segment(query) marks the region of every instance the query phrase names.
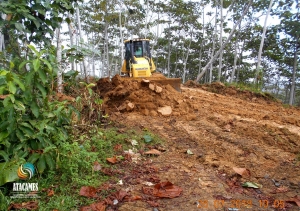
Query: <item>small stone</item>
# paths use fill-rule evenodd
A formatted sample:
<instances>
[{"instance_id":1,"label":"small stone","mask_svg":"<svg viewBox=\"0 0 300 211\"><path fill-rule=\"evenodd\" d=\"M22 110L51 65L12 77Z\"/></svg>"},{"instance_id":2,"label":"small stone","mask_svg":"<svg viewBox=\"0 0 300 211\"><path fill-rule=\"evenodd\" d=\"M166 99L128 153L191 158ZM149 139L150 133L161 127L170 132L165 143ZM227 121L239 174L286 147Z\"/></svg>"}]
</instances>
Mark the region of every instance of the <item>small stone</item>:
<instances>
[{"instance_id":1,"label":"small stone","mask_svg":"<svg viewBox=\"0 0 300 211\"><path fill-rule=\"evenodd\" d=\"M130 111L134 109L135 105L133 103L129 102L128 104L127 102L126 109L128 111Z\"/></svg>"},{"instance_id":2,"label":"small stone","mask_svg":"<svg viewBox=\"0 0 300 211\"><path fill-rule=\"evenodd\" d=\"M163 89L162 88L162 87L156 85L155 88L155 92L160 93L161 93Z\"/></svg>"},{"instance_id":3,"label":"small stone","mask_svg":"<svg viewBox=\"0 0 300 211\"><path fill-rule=\"evenodd\" d=\"M168 116L171 115L172 111L172 108L169 106L165 106L163 107L159 107L158 110L159 113L164 116Z\"/></svg>"}]
</instances>

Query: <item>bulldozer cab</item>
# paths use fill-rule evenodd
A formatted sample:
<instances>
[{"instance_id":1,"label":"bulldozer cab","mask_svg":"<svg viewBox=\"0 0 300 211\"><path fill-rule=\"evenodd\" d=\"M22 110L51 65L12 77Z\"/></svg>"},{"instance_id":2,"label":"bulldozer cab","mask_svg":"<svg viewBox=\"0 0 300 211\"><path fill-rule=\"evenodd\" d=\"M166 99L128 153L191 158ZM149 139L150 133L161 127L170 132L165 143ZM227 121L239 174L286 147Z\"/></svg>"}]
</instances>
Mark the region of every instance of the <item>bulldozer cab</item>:
<instances>
[{"instance_id":1,"label":"bulldozer cab","mask_svg":"<svg viewBox=\"0 0 300 211\"><path fill-rule=\"evenodd\" d=\"M125 57L129 59L130 59L133 54L136 58L145 57L151 58L149 42L149 40L145 39L135 39L133 40L126 40L125 43L125 49L126 49L125 53Z\"/></svg>"}]
</instances>

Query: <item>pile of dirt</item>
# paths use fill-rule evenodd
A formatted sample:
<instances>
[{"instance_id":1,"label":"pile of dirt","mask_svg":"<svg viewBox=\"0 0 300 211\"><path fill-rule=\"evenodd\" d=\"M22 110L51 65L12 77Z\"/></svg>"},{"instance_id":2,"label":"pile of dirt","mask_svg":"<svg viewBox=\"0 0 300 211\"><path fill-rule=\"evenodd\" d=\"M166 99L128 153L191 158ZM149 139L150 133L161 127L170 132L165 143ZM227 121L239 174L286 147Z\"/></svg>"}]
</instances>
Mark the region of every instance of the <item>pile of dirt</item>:
<instances>
[{"instance_id":1,"label":"pile of dirt","mask_svg":"<svg viewBox=\"0 0 300 211\"><path fill-rule=\"evenodd\" d=\"M260 100L268 101L272 101L276 102L278 100L271 95L267 93L257 93L247 90L242 90L236 87L232 86L225 86L223 83L219 82L214 82L210 84L199 84L191 80L190 80L183 84L187 87L194 88L200 88L206 91L207 91L227 96L232 96L245 100L255 101Z\"/></svg>"},{"instance_id":2,"label":"pile of dirt","mask_svg":"<svg viewBox=\"0 0 300 211\"><path fill-rule=\"evenodd\" d=\"M130 78L123 78L117 75L110 80L107 78L103 78L98 81L96 86L94 90L97 92L104 101L104 109L106 113L119 112L132 112L134 111L142 113L145 115L158 116L158 115L169 116L176 116L185 115L193 111L192 106L188 103L188 99L178 92L170 85L164 85L158 84L151 80L149 77L148 80L133 80Z\"/></svg>"}]
</instances>

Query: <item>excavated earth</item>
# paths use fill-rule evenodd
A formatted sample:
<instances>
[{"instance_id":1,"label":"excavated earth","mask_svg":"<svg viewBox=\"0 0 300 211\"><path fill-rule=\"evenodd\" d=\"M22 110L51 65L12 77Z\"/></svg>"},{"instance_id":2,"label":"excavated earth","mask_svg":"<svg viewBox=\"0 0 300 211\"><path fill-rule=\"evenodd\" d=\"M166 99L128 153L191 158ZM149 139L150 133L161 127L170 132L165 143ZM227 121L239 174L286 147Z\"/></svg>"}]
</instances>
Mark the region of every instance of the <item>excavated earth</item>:
<instances>
[{"instance_id":1,"label":"excavated earth","mask_svg":"<svg viewBox=\"0 0 300 211\"><path fill-rule=\"evenodd\" d=\"M181 93L176 91L170 86L163 86L151 82L151 80L142 82L125 80L116 75L112 80L106 79L99 79L96 89L104 100L104 108L113 120L126 128L145 128L165 139L163 154L149 158L146 166L156 169L153 176L151 171L137 182L124 182L124 188L129 188L131 192L137 195L143 195L142 188L145 181L155 177L156 181L169 181L183 190L180 196L175 198L156 198L154 204L143 200L123 203L117 210L139 211L154 210L168 211L215 210L299 210L300 202L300 109L283 105L271 97L237 89L233 87L226 87L221 83L214 83L210 85L197 85L192 82L187 83L181 87ZM243 187L244 182L258 183L259 188ZM246 174L239 173L232 168L246 169Z\"/></svg>"}]
</instances>

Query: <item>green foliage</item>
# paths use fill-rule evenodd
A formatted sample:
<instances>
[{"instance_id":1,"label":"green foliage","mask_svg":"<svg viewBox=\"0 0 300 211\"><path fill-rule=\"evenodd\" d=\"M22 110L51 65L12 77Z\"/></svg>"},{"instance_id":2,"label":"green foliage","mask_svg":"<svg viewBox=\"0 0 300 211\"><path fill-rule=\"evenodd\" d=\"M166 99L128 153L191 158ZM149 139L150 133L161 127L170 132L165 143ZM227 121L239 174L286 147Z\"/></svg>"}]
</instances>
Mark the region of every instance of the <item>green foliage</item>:
<instances>
[{"instance_id":1,"label":"green foliage","mask_svg":"<svg viewBox=\"0 0 300 211\"><path fill-rule=\"evenodd\" d=\"M7 14L6 20L0 19L0 29L2 29L11 36L14 36L14 33L17 32L17 38L22 40L26 40L30 42L44 42L50 45L51 41L50 37L47 38L45 35L53 36L55 29L60 26L60 24L64 19L67 21L69 20L63 15L69 12L72 13L74 12L73 4L78 0L73 0L69 1L65 0L55 1L33 1L23 0L19 1L13 0L9 0L5 1L0 1L0 13Z\"/></svg>"},{"instance_id":2,"label":"green foliage","mask_svg":"<svg viewBox=\"0 0 300 211\"><path fill-rule=\"evenodd\" d=\"M50 101L49 96L51 89L50 85L52 81L53 65L46 60L44 55L47 50L38 51L32 46L28 46L32 52L29 56L29 59L21 63L19 67L19 73L16 73L16 68L12 62L9 70L0 70L0 94L6 96L4 100L0 101L0 162L18 161L21 159L28 159L28 162L36 164L38 172L43 173L46 169L55 170L55 162L57 155L57 147L68 138L68 133L65 126L70 124L72 111L74 111L73 107L64 102Z\"/></svg>"}]
</instances>

